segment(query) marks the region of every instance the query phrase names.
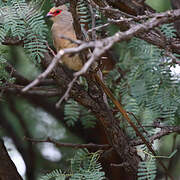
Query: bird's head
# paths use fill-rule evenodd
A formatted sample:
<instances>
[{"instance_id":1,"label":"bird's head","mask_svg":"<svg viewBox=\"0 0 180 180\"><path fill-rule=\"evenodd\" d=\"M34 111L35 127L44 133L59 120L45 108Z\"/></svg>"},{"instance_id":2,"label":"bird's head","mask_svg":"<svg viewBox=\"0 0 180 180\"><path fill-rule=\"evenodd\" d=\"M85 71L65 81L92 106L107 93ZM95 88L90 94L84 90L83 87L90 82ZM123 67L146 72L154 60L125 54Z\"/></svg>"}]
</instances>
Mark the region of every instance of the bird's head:
<instances>
[{"instance_id":1,"label":"bird's head","mask_svg":"<svg viewBox=\"0 0 180 180\"><path fill-rule=\"evenodd\" d=\"M56 21L55 20L60 18L61 16L65 16L67 14L68 10L66 6L65 5L61 5L63 6L55 7L51 8L49 12L47 13L46 17L50 18L52 21Z\"/></svg>"},{"instance_id":2,"label":"bird's head","mask_svg":"<svg viewBox=\"0 0 180 180\"><path fill-rule=\"evenodd\" d=\"M51 18L53 21L53 18L61 14L62 11L63 10L57 7L53 7L53 9L52 7L48 13L47 13L46 17Z\"/></svg>"}]
</instances>

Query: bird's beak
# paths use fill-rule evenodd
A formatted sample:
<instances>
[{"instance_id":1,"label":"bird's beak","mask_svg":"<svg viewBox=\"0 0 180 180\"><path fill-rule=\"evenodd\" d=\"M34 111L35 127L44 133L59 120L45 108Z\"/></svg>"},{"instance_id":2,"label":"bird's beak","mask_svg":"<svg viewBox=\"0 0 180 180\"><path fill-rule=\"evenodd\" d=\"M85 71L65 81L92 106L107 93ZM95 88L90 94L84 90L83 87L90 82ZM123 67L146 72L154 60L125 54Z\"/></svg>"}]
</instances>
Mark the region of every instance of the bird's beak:
<instances>
[{"instance_id":1,"label":"bird's beak","mask_svg":"<svg viewBox=\"0 0 180 180\"><path fill-rule=\"evenodd\" d=\"M46 16L44 17L48 18L52 17L52 13L48 12Z\"/></svg>"}]
</instances>

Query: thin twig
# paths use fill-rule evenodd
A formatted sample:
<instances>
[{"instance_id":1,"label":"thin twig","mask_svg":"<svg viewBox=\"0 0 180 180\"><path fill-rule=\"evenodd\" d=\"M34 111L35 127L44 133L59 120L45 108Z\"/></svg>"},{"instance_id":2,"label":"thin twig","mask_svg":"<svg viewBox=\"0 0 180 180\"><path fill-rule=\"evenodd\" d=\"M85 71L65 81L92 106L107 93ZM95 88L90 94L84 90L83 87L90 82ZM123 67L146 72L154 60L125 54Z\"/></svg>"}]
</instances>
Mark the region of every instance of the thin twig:
<instances>
[{"instance_id":1,"label":"thin twig","mask_svg":"<svg viewBox=\"0 0 180 180\"><path fill-rule=\"evenodd\" d=\"M149 141L152 142L157 139L159 139L164 136L168 135L172 133L180 133L180 126L160 126L161 130L157 133L149 138ZM131 141L131 145L135 146L140 145L145 143L140 139L141 140L133 140Z\"/></svg>"},{"instance_id":2,"label":"thin twig","mask_svg":"<svg viewBox=\"0 0 180 180\"><path fill-rule=\"evenodd\" d=\"M177 59L171 52L167 51L166 50L165 55L169 56L172 60L172 63L180 65L180 60Z\"/></svg>"},{"instance_id":3,"label":"thin twig","mask_svg":"<svg viewBox=\"0 0 180 180\"><path fill-rule=\"evenodd\" d=\"M92 54L91 55L90 59L87 61L81 69L81 70L75 73L74 72L74 76L79 76L87 72L88 69L94 61L98 59L104 52L112 47L113 43L114 42L109 41L107 44L107 45L104 46L104 43L100 41L96 40L98 41L93 41L97 43L95 43L95 48Z\"/></svg>"},{"instance_id":4,"label":"thin twig","mask_svg":"<svg viewBox=\"0 0 180 180\"><path fill-rule=\"evenodd\" d=\"M77 80L78 76L75 76L72 81L68 84L68 88L65 93L61 98L56 104L56 108L59 108L61 104L63 101L63 100L67 100L69 97L69 93L72 88L75 81Z\"/></svg>"},{"instance_id":5,"label":"thin twig","mask_svg":"<svg viewBox=\"0 0 180 180\"><path fill-rule=\"evenodd\" d=\"M50 64L46 70L41 74L33 81L28 85L24 88L23 87L22 92L26 92L27 91L31 88L38 84L41 80L48 76L48 74L49 74L51 73L53 69L56 65L64 53L63 49L62 51L61 49L56 56L55 56Z\"/></svg>"},{"instance_id":6,"label":"thin twig","mask_svg":"<svg viewBox=\"0 0 180 180\"><path fill-rule=\"evenodd\" d=\"M47 49L50 51L53 56L57 55L55 53L50 47L47 41L46 43Z\"/></svg>"},{"instance_id":7,"label":"thin twig","mask_svg":"<svg viewBox=\"0 0 180 180\"><path fill-rule=\"evenodd\" d=\"M91 30L92 34L92 40L95 40L96 38L96 29L94 29L95 27L96 22L95 13L94 12L91 4L88 4L90 11L91 15L91 19L92 23L91 21L92 27L92 32ZM87 33L88 35L88 32Z\"/></svg>"},{"instance_id":8,"label":"thin twig","mask_svg":"<svg viewBox=\"0 0 180 180\"><path fill-rule=\"evenodd\" d=\"M34 143L52 143L57 146L60 147L64 147L79 148L87 148L102 149L109 149L111 146L107 144L101 145L91 143L87 144L78 144L66 143L62 143L52 139L48 137L49 138L41 140L39 139L35 139L27 137L24 137L25 140L30 141Z\"/></svg>"},{"instance_id":9,"label":"thin twig","mask_svg":"<svg viewBox=\"0 0 180 180\"><path fill-rule=\"evenodd\" d=\"M143 131L144 133L148 134L148 133L144 128L139 120L134 114L135 113L130 112L126 112L129 114L133 116L136 121Z\"/></svg>"},{"instance_id":10,"label":"thin twig","mask_svg":"<svg viewBox=\"0 0 180 180\"><path fill-rule=\"evenodd\" d=\"M89 34L93 31L96 30L96 31L104 28L110 25L110 23L108 23L101 25L90 29L86 32Z\"/></svg>"}]
</instances>

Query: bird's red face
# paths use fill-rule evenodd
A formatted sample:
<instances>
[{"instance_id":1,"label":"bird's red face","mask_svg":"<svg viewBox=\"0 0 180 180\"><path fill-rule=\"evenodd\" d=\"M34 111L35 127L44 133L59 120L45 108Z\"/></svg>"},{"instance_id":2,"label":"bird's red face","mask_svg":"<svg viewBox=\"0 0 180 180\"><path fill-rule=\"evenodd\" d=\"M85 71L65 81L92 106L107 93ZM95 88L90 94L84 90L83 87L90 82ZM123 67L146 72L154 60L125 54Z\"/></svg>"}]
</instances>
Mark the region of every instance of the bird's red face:
<instances>
[{"instance_id":1,"label":"bird's red face","mask_svg":"<svg viewBox=\"0 0 180 180\"><path fill-rule=\"evenodd\" d=\"M48 17L54 17L60 14L61 14L62 10L58 8L53 8L55 7L51 8L47 15L45 16Z\"/></svg>"}]
</instances>

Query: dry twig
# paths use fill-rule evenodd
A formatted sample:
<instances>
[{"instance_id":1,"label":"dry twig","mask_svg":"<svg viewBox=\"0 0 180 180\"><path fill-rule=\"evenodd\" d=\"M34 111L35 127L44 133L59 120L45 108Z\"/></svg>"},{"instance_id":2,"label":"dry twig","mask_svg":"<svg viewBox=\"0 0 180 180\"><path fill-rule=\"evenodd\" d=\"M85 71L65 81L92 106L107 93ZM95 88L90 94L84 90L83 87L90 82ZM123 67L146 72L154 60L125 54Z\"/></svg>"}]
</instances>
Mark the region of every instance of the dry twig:
<instances>
[{"instance_id":1,"label":"dry twig","mask_svg":"<svg viewBox=\"0 0 180 180\"><path fill-rule=\"evenodd\" d=\"M52 139L48 137L49 138L41 140L39 139L35 139L27 137L24 137L25 140L30 141L34 143L52 143L57 146L60 147L64 147L79 148L87 148L102 149L109 149L111 146L107 144L103 145L93 144L94 143L84 144L78 144L66 143L62 143Z\"/></svg>"}]
</instances>

